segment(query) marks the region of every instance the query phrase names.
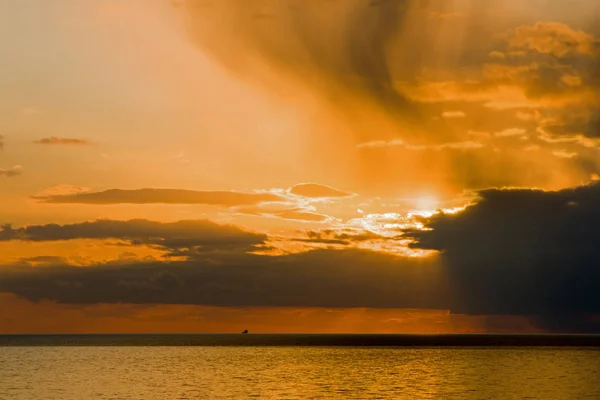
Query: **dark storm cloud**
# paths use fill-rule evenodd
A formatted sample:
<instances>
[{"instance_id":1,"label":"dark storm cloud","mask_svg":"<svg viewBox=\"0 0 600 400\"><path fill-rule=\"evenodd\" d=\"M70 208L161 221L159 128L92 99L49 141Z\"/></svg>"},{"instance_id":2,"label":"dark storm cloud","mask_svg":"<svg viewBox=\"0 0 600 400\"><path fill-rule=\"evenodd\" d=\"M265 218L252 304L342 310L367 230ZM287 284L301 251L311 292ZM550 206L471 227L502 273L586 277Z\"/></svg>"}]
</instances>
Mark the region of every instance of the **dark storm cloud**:
<instances>
[{"instance_id":1,"label":"dark storm cloud","mask_svg":"<svg viewBox=\"0 0 600 400\"><path fill-rule=\"evenodd\" d=\"M229 191L201 191L178 189L145 188L130 190L112 189L100 192L87 192L62 195L38 196L33 198L44 203L63 204L197 204L231 206L252 205L267 202L281 201L282 197L269 193L249 193Z\"/></svg>"},{"instance_id":2,"label":"dark storm cloud","mask_svg":"<svg viewBox=\"0 0 600 400\"><path fill-rule=\"evenodd\" d=\"M538 322L552 329L575 330L600 330L600 325L586 322L587 316L600 314L600 190L600 183L553 192L523 189L491 189L478 192L481 200L456 215L440 214L424 220L427 231L408 231L407 236L415 239L414 248L439 250L452 286L455 291L452 312L474 314L504 314L537 316Z\"/></svg>"},{"instance_id":3,"label":"dark storm cloud","mask_svg":"<svg viewBox=\"0 0 600 400\"><path fill-rule=\"evenodd\" d=\"M316 250L310 252L280 256L266 256L246 254L228 260L217 258L184 262L151 262L125 266L104 264L82 268L65 265L36 268L19 265L5 266L0 269L0 292L10 292L33 301L45 299L66 303L188 304L226 306L291 306L310 307L437 308L442 304L445 291L434 260L418 260L359 250Z\"/></svg>"},{"instance_id":4,"label":"dark storm cloud","mask_svg":"<svg viewBox=\"0 0 600 400\"><path fill-rule=\"evenodd\" d=\"M227 225L219 225L209 221L200 220L165 223L143 220L116 221L112 220L96 220L98 221L61 225L54 224L42 225L32 225L16 229L6 225L0 231L0 241L22 240L35 242L84 239L116 239L126 241L133 245L141 245L154 246L181 255L190 255L198 253L223 251L243 253L252 250L256 246L264 244L267 235L246 232L236 227Z\"/></svg>"}]
</instances>

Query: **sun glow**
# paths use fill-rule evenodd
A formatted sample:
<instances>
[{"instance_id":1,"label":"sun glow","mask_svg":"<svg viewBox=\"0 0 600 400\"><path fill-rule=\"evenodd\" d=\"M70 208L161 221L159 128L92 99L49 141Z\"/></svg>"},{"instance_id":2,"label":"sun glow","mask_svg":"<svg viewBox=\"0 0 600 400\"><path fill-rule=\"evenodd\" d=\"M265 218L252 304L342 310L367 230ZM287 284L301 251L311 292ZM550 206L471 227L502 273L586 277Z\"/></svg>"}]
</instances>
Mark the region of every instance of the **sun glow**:
<instances>
[{"instance_id":1,"label":"sun glow","mask_svg":"<svg viewBox=\"0 0 600 400\"><path fill-rule=\"evenodd\" d=\"M433 209L431 210L438 208L440 203L439 199L435 196L431 195L429 196L425 196L419 197L416 201L416 205L417 209L422 210L426 210Z\"/></svg>"},{"instance_id":2,"label":"sun glow","mask_svg":"<svg viewBox=\"0 0 600 400\"><path fill-rule=\"evenodd\" d=\"M366 214L363 217L350 220L348 224L353 227L359 227L378 234L385 237L392 237L399 236L405 230L411 229L426 230L424 219L428 219L437 214L455 214L464 210L468 205L458 207L423 210L414 210L403 214L394 212Z\"/></svg>"}]
</instances>

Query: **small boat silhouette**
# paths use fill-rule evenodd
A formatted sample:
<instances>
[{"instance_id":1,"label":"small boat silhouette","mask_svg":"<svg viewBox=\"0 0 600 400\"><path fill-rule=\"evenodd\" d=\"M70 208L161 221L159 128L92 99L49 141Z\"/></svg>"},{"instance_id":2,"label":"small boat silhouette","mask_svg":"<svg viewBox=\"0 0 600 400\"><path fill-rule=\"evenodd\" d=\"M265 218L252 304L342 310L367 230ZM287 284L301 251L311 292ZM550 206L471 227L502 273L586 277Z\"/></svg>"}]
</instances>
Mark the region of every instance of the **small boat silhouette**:
<instances>
[{"instance_id":1,"label":"small boat silhouette","mask_svg":"<svg viewBox=\"0 0 600 400\"><path fill-rule=\"evenodd\" d=\"M242 332L240 333L244 334L248 334L248 330L247 329Z\"/></svg>"}]
</instances>

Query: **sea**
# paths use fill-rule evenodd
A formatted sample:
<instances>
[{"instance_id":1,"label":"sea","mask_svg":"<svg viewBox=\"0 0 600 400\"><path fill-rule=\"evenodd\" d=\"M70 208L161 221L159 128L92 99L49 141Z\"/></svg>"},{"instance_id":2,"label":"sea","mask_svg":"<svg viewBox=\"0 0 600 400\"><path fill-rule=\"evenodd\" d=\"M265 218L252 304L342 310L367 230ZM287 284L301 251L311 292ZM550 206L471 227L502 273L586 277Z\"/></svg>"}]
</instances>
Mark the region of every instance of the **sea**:
<instances>
[{"instance_id":1,"label":"sea","mask_svg":"<svg viewBox=\"0 0 600 400\"><path fill-rule=\"evenodd\" d=\"M600 399L600 338L596 336L567 337L495 336L341 335L251 335L0 335L0 399L31 400L142 399L146 400L187 399L542 399Z\"/></svg>"}]
</instances>

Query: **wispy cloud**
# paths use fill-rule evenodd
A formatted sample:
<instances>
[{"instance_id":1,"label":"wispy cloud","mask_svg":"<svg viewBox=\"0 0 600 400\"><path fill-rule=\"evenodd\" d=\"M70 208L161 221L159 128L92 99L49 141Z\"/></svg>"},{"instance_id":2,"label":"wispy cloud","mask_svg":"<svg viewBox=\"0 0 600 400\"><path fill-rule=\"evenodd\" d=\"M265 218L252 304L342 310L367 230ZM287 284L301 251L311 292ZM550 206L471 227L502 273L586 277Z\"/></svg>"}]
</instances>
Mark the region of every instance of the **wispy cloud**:
<instances>
[{"instance_id":1,"label":"wispy cloud","mask_svg":"<svg viewBox=\"0 0 600 400\"><path fill-rule=\"evenodd\" d=\"M575 152L571 152L563 150L557 150L552 153L552 154L556 156L556 157L569 159L577 156L578 154Z\"/></svg>"},{"instance_id":2,"label":"wispy cloud","mask_svg":"<svg viewBox=\"0 0 600 400\"><path fill-rule=\"evenodd\" d=\"M402 147L409 150L419 150L417 151L432 150L439 151L448 149L459 150L468 150L479 149L485 147L482 143L471 141L454 142L428 145L411 145L401 140L397 139L390 141L375 141L363 143L356 145L358 149L397 147Z\"/></svg>"},{"instance_id":3,"label":"wispy cloud","mask_svg":"<svg viewBox=\"0 0 600 400\"><path fill-rule=\"evenodd\" d=\"M321 214L316 212L313 206L304 205L292 202L283 202L281 203L269 202L251 206L236 207L232 210L236 213L241 214L261 216L265 217L287 219L308 222L325 222L333 220L333 218L327 215Z\"/></svg>"},{"instance_id":4,"label":"wispy cloud","mask_svg":"<svg viewBox=\"0 0 600 400\"><path fill-rule=\"evenodd\" d=\"M13 177L20 175L22 172L22 168L20 165L16 165L9 169L0 169L0 176Z\"/></svg>"},{"instance_id":5,"label":"wispy cloud","mask_svg":"<svg viewBox=\"0 0 600 400\"><path fill-rule=\"evenodd\" d=\"M521 136L525 134L527 130L520 128L510 128L499 132L495 132L497 133L493 134L497 137L504 137Z\"/></svg>"},{"instance_id":6,"label":"wispy cloud","mask_svg":"<svg viewBox=\"0 0 600 400\"><path fill-rule=\"evenodd\" d=\"M442 113L442 117L447 118L462 118L466 117L466 114L462 111L447 111Z\"/></svg>"},{"instance_id":7,"label":"wispy cloud","mask_svg":"<svg viewBox=\"0 0 600 400\"><path fill-rule=\"evenodd\" d=\"M37 196L43 198L47 197L75 195L90 192L91 190L90 188L73 185L64 184L62 185L58 185L47 188L38 193Z\"/></svg>"},{"instance_id":8,"label":"wispy cloud","mask_svg":"<svg viewBox=\"0 0 600 400\"><path fill-rule=\"evenodd\" d=\"M88 140L76 138L69 138L59 137L51 136L53 137L43 138L33 142L37 144L48 145L76 145L83 146L92 144Z\"/></svg>"},{"instance_id":9,"label":"wispy cloud","mask_svg":"<svg viewBox=\"0 0 600 400\"><path fill-rule=\"evenodd\" d=\"M302 183L294 186L290 189L290 193L294 195L299 196L313 198L328 198L345 197L349 197L353 195L328 186L319 184L311 183Z\"/></svg>"},{"instance_id":10,"label":"wispy cloud","mask_svg":"<svg viewBox=\"0 0 600 400\"><path fill-rule=\"evenodd\" d=\"M187 204L202 204L211 205L234 206L258 204L264 202L274 202L284 200L281 196L271 193L220 191L202 191L178 189L146 188L129 190L114 189L98 192L86 192L78 191L66 194L44 194L32 197L37 200L44 203L63 204Z\"/></svg>"}]
</instances>

